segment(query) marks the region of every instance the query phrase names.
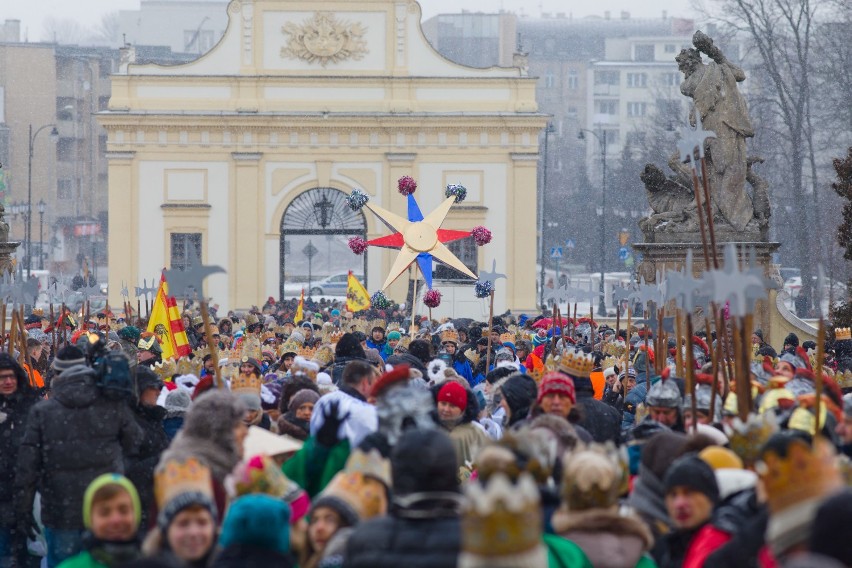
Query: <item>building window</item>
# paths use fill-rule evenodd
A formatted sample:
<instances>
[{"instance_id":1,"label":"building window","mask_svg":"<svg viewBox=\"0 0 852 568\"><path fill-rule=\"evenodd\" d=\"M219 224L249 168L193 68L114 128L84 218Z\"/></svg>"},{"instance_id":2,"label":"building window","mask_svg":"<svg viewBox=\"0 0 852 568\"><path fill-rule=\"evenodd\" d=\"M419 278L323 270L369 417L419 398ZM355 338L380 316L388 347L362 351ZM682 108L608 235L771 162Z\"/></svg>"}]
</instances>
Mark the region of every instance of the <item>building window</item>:
<instances>
[{"instance_id":1,"label":"building window","mask_svg":"<svg viewBox=\"0 0 852 568\"><path fill-rule=\"evenodd\" d=\"M545 75L545 88L553 88L555 84L555 76L553 72L549 70L548 70Z\"/></svg>"},{"instance_id":2,"label":"building window","mask_svg":"<svg viewBox=\"0 0 852 568\"><path fill-rule=\"evenodd\" d=\"M477 247L475 241L470 237L448 243L447 246L451 252L457 256L472 272L476 273L478 264ZM461 280L466 281L470 279L454 269L448 267L441 263L436 263L434 274L434 279L447 280Z\"/></svg>"},{"instance_id":3,"label":"building window","mask_svg":"<svg viewBox=\"0 0 852 568\"><path fill-rule=\"evenodd\" d=\"M618 85L620 80L620 73L617 71L595 71L594 75L594 79L595 85Z\"/></svg>"},{"instance_id":4,"label":"building window","mask_svg":"<svg viewBox=\"0 0 852 568\"><path fill-rule=\"evenodd\" d=\"M566 114L568 118L577 118L578 114L577 107L573 106L569 106L567 109L567 113Z\"/></svg>"},{"instance_id":5,"label":"building window","mask_svg":"<svg viewBox=\"0 0 852 568\"><path fill-rule=\"evenodd\" d=\"M61 200L70 200L74 198L74 180L66 178L67 179L59 179L57 182L57 198Z\"/></svg>"},{"instance_id":6,"label":"building window","mask_svg":"<svg viewBox=\"0 0 852 568\"><path fill-rule=\"evenodd\" d=\"M596 100L595 105L596 113L599 114L613 115L617 114L618 101L614 100Z\"/></svg>"},{"instance_id":7,"label":"building window","mask_svg":"<svg viewBox=\"0 0 852 568\"><path fill-rule=\"evenodd\" d=\"M680 73L663 73L660 79L662 84L669 87L678 86L680 83Z\"/></svg>"},{"instance_id":8,"label":"building window","mask_svg":"<svg viewBox=\"0 0 852 568\"><path fill-rule=\"evenodd\" d=\"M608 146L612 146L618 144L620 139L619 130L615 129L605 129L601 132L603 132L606 142Z\"/></svg>"},{"instance_id":9,"label":"building window","mask_svg":"<svg viewBox=\"0 0 852 568\"><path fill-rule=\"evenodd\" d=\"M636 45L634 48L634 61L654 61L655 47L652 43L651 45Z\"/></svg>"},{"instance_id":10,"label":"building window","mask_svg":"<svg viewBox=\"0 0 852 568\"><path fill-rule=\"evenodd\" d=\"M647 109L647 103L643 102L627 102L627 112L628 116L633 117L642 117L646 115Z\"/></svg>"},{"instance_id":11,"label":"building window","mask_svg":"<svg viewBox=\"0 0 852 568\"><path fill-rule=\"evenodd\" d=\"M76 158L76 140L73 138L63 137L58 140L56 149L57 155L57 160L61 162L73 162Z\"/></svg>"},{"instance_id":12,"label":"building window","mask_svg":"<svg viewBox=\"0 0 852 568\"><path fill-rule=\"evenodd\" d=\"M627 86L633 88L645 88L647 85L647 74L643 73L627 73Z\"/></svg>"},{"instance_id":13,"label":"building window","mask_svg":"<svg viewBox=\"0 0 852 568\"><path fill-rule=\"evenodd\" d=\"M665 45L664 49L665 53L674 53L676 50L676 45L674 44L665 44Z\"/></svg>"},{"instance_id":14,"label":"building window","mask_svg":"<svg viewBox=\"0 0 852 568\"><path fill-rule=\"evenodd\" d=\"M640 147L645 144L646 136L646 132L633 131L626 134L626 145L633 147Z\"/></svg>"},{"instance_id":15,"label":"building window","mask_svg":"<svg viewBox=\"0 0 852 568\"><path fill-rule=\"evenodd\" d=\"M577 70L569 70L567 80L567 85L569 90L575 90L579 88L579 76Z\"/></svg>"},{"instance_id":16,"label":"building window","mask_svg":"<svg viewBox=\"0 0 852 568\"><path fill-rule=\"evenodd\" d=\"M170 269L185 270L190 264L191 256L189 247L194 247L195 255L195 263L199 262L202 256L201 239L201 233L172 233L170 245L171 257Z\"/></svg>"}]
</instances>

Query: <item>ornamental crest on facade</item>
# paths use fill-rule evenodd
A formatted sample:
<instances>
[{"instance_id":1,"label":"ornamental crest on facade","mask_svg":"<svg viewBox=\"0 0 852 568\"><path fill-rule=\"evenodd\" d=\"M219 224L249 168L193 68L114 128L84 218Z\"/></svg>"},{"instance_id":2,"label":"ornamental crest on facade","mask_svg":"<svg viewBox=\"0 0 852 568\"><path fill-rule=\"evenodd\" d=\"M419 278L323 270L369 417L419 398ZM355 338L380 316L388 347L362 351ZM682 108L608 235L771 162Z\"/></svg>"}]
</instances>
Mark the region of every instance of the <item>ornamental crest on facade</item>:
<instances>
[{"instance_id":1,"label":"ornamental crest on facade","mask_svg":"<svg viewBox=\"0 0 852 568\"><path fill-rule=\"evenodd\" d=\"M312 63L318 63L325 67L330 63L338 63L349 59L360 60L368 52L367 43L364 38L367 28L360 24L338 19L334 14L327 12L318 12L300 24L288 23L282 27L282 32L287 38L287 43L281 50L281 58L299 59Z\"/></svg>"}]
</instances>

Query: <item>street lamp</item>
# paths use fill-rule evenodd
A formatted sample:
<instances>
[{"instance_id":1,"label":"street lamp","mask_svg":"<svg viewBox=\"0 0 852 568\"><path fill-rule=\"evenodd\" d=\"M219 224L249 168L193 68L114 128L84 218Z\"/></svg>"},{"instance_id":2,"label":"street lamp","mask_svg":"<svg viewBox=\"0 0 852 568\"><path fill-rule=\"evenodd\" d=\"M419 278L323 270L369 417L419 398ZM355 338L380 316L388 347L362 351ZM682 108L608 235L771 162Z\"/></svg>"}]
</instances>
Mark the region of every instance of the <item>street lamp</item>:
<instances>
[{"instance_id":1,"label":"street lamp","mask_svg":"<svg viewBox=\"0 0 852 568\"><path fill-rule=\"evenodd\" d=\"M41 131L48 128L52 128L49 137L52 142L56 143L59 138L59 133L55 124L44 125L33 132L32 124L29 124L29 131L28 175L28 195L25 220L26 224L26 239L27 245L26 250L27 258L27 278L29 281L31 270L32 257L31 236L32 202L32 166L34 151L34 145L36 138Z\"/></svg>"},{"instance_id":2,"label":"street lamp","mask_svg":"<svg viewBox=\"0 0 852 568\"><path fill-rule=\"evenodd\" d=\"M43 199L40 199L37 206L40 217L39 250L39 269L44 271L44 252L43 225L43 221L46 208L46 204Z\"/></svg>"},{"instance_id":3,"label":"street lamp","mask_svg":"<svg viewBox=\"0 0 852 568\"><path fill-rule=\"evenodd\" d=\"M544 144L543 163L542 186L539 198L539 213L538 217L539 231L540 279L540 298L539 305L544 307L545 268L544 220L545 204L545 199L547 184L548 154L548 147L549 135L555 132L555 126L549 121L544 131Z\"/></svg>"},{"instance_id":4,"label":"street lamp","mask_svg":"<svg viewBox=\"0 0 852 568\"><path fill-rule=\"evenodd\" d=\"M607 177L606 152L607 142L606 132L602 132L603 136L591 130L585 129L580 129L578 135L579 140L585 140L585 133L587 132L593 135L599 141L602 165L602 195L601 204L598 209L601 218L600 229L600 283L599 290L600 294L598 310L598 315L604 318L607 314L604 296L605 262L605 235L606 211Z\"/></svg>"}]
</instances>

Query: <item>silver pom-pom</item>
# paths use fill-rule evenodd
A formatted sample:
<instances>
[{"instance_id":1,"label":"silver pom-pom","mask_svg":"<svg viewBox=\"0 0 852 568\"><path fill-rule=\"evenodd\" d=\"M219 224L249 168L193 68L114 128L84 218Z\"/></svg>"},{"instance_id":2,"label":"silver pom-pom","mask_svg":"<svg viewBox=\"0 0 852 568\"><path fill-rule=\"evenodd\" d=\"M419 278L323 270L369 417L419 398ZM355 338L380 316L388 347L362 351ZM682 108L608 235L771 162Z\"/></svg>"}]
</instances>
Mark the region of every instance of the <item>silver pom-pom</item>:
<instances>
[{"instance_id":1,"label":"silver pom-pom","mask_svg":"<svg viewBox=\"0 0 852 568\"><path fill-rule=\"evenodd\" d=\"M446 197L455 197L455 203L459 203L465 200L467 192L467 189L463 185L457 184L451 184L447 186L445 193Z\"/></svg>"},{"instance_id":2,"label":"silver pom-pom","mask_svg":"<svg viewBox=\"0 0 852 568\"><path fill-rule=\"evenodd\" d=\"M354 211L360 211L369 200L369 196L362 191L356 188L346 197L347 205Z\"/></svg>"},{"instance_id":3,"label":"silver pom-pom","mask_svg":"<svg viewBox=\"0 0 852 568\"><path fill-rule=\"evenodd\" d=\"M488 280L483 281L477 281L475 285L475 294L477 298L486 298L490 296L494 291L494 283Z\"/></svg>"}]
</instances>

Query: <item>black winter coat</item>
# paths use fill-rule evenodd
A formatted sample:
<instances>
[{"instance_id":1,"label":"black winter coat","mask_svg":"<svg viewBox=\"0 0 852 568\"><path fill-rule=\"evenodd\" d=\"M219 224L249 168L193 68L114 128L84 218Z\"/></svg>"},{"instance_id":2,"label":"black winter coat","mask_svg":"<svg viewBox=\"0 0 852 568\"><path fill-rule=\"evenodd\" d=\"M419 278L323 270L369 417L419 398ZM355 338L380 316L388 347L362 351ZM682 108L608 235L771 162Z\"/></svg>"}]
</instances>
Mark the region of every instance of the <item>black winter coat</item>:
<instances>
[{"instance_id":1,"label":"black winter coat","mask_svg":"<svg viewBox=\"0 0 852 568\"><path fill-rule=\"evenodd\" d=\"M125 464L126 477L132 482L138 491L142 508L143 518L148 512L153 510L154 500L153 478L155 469L163 452L168 447L170 440L164 428L165 408L159 406L149 407L137 405L133 412L136 422L144 433L143 440L135 451L126 455ZM142 526L146 526L144 518Z\"/></svg>"},{"instance_id":2,"label":"black winter coat","mask_svg":"<svg viewBox=\"0 0 852 568\"><path fill-rule=\"evenodd\" d=\"M272 550L252 546L235 544L222 550L212 563L211 568L290 568L296 565L291 557Z\"/></svg>"},{"instance_id":3,"label":"black winter coat","mask_svg":"<svg viewBox=\"0 0 852 568\"><path fill-rule=\"evenodd\" d=\"M397 508L389 515L372 519L357 525L347 543L344 566L353 568L456 568L461 546L461 534L460 519L452 503L446 503L442 498L430 499L428 493L422 493L428 505L422 508L415 506L404 510Z\"/></svg>"},{"instance_id":4,"label":"black winter coat","mask_svg":"<svg viewBox=\"0 0 852 568\"><path fill-rule=\"evenodd\" d=\"M615 444L620 444L621 438L621 426L622 416L615 408L594 398L594 391L590 379L574 377L574 381L577 399L576 403L580 410L582 417L578 424L587 430L596 442L601 443L611 441Z\"/></svg>"},{"instance_id":5,"label":"black winter coat","mask_svg":"<svg viewBox=\"0 0 852 568\"><path fill-rule=\"evenodd\" d=\"M18 458L19 448L24 436L29 411L40 399L36 391L19 377L17 391L11 395L7 396L0 395L0 528L15 528L15 519L13 502L15 473L18 467Z\"/></svg>"},{"instance_id":6,"label":"black winter coat","mask_svg":"<svg viewBox=\"0 0 852 568\"><path fill-rule=\"evenodd\" d=\"M42 494L42 521L45 526L54 529L82 529L83 494L90 482L103 473L124 473L124 456L134 451L141 442L143 434L126 402L105 399L96 388L94 370L78 364L66 370L54 380L50 399L40 402L32 408L20 449L15 484L16 497L15 502L16 515L21 519L30 514L36 489Z\"/></svg>"}]
</instances>

